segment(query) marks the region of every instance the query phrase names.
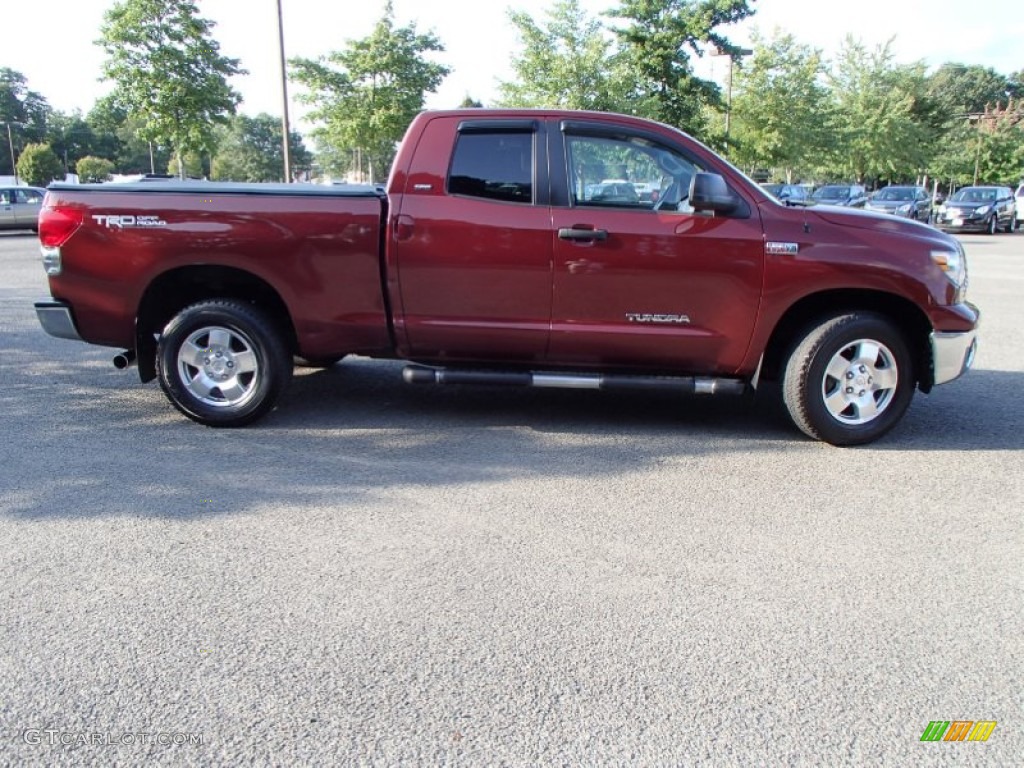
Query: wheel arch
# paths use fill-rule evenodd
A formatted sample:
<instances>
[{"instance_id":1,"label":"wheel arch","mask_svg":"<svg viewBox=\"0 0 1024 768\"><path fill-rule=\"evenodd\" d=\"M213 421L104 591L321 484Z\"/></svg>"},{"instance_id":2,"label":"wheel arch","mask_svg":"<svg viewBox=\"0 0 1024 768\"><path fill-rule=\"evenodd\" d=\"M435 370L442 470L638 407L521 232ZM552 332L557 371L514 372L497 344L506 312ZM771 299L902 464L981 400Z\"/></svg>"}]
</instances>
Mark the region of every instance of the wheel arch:
<instances>
[{"instance_id":1,"label":"wheel arch","mask_svg":"<svg viewBox=\"0 0 1024 768\"><path fill-rule=\"evenodd\" d=\"M297 336L290 311L279 293L267 282L253 273L237 268L218 265L189 265L175 268L160 274L150 282L140 299L136 315L136 351L140 378L144 383L156 378L156 344L154 338L172 317L187 306L206 299L221 298L235 299L256 305L269 314L282 330L291 351L297 350Z\"/></svg>"},{"instance_id":2,"label":"wheel arch","mask_svg":"<svg viewBox=\"0 0 1024 768\"><path fill-rule=\"evenodd\" d=\"M803 297L792 305L779 319L769 338L761 363L760 379L774 381L779 379L789 351L800 340L802 332L812 325L822 321L825 317L852 312L872 312L887 318L904 336L914 360L914 372L917 385L924 392L929 392L933 384L933 376L930 337L932 326L926 314L911 300L888 292L856 289L844 289L820 292Z\"/></svg>"}]
</instances>

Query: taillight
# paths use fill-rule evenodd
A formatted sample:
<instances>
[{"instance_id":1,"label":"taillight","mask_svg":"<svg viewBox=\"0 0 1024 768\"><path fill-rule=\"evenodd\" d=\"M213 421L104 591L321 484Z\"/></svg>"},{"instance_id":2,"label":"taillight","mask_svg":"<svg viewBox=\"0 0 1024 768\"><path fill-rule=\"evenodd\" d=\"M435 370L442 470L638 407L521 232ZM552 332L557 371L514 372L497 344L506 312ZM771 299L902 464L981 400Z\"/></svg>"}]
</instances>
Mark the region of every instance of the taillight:
<instances>
[{"instance_id":1,"label":"taillight","mask_svg":"<svg viewBox=\"0 0 1024 768\"><path fill-rule=\"evenodd\" d=\"M39 214L38 221L39 239L43 248L58 248L64 245L67 241L82 224L83 216L81 209L75 208L51 207L45 204Z\"/></svg>"}]
</instances>

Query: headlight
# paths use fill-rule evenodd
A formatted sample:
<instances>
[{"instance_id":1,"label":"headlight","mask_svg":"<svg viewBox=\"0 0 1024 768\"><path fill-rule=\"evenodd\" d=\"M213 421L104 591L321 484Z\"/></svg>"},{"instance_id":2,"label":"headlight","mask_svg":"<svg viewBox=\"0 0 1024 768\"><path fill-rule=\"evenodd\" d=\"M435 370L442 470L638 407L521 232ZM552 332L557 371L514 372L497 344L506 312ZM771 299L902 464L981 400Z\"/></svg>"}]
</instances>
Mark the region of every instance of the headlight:
<instances>
[{"instance_id":1,"label":"headlight","mask_svg":"<svg viewBox=\"0 0 1024 768\"><path fill-rule=\"evenodd\" d=\"M987 214L990 210L992 206L986 205L975 210L974 214L979 216Z\"/></svg>"},{"instance_id":2,"label":"headlight","mask_svg":"<svg viewBox=\"0 0 1024 768\"><path fill-rule=\"evenodd\" d=\"M898 213L905 213L909 212L911 208L911 204L905 204L900 206L896 209Z\"/></svg>"},{"instance_id":3,"label":"headlight","mask_svg":"<svg viewBox=\"0 0 1024 768\"><path fill-rule=\"evenodd\" d=\"M944 272L947 277L958 289L962 289L966 286L967 278L967 267L966 256L961 246L956 250L933 250L930 255L934 263Z\"/></svg>"}]
</instances>

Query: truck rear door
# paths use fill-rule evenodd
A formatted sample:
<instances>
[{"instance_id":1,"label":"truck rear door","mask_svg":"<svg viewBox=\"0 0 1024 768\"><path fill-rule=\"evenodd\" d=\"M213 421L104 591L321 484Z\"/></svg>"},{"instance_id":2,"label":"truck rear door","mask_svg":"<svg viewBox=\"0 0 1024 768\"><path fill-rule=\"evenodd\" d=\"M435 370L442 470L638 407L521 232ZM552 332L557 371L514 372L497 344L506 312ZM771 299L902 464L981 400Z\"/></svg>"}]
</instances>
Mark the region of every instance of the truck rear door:
<instances>
[{"instance_id":1,"label":"truck rear door","mask_svg":"<svg viewBox=\"0 0 1024 768\"><path fill-rule=\"evenodd\" d=\"M387 252L389 284L398 351L408 358L443 361L472 360L535 361L544 358L549 335L552 294L552 225L548 183L546 130L542 119L472 118L448 115L434 117L424 126L398 200L393 199Z\"/></svg>"},{"instance_id":2,"label":"truck rear door","mask_svg":"<svg viewBox=\"0 0 1024 768\"><path fill-rule=\"evenodd\" d=\"M551 363L584 366L619 366L694 372L732 372L739 368L749 345L761 295L765 245L756 206L745 203L734 215L697 214L687 203L690 181L697 171L717 171L685 144L642 128L585 119L555 121L548 129L552 137L551 166L554 242L552 329L548 357ZM632 182L637 193L632 195L622 182Z\"/></svg>"}]
</instances>

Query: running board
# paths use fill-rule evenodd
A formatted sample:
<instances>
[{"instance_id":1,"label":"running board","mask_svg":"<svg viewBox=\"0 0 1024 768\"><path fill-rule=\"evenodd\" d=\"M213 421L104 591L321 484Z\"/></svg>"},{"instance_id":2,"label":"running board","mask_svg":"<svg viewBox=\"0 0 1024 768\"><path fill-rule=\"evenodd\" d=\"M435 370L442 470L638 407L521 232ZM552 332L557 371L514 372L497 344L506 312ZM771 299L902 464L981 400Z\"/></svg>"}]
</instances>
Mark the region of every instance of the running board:
<instances>
[{"instance_id":1,"label":"running board","mask_svg":"<svg viewBox=\"0 0 1024 768\"><path fill-rule=\"evenodd\" d=\"M747 387L746 379L698 377L644 376L579 373L551 373L432 368L410 364L403 369L403 380L410 384L439 384L498 385L548 388L633 391L667 391L690 395L695 394L701 395L722 394L739 395L744 393Z\"/></svg>"}]
</instances>

